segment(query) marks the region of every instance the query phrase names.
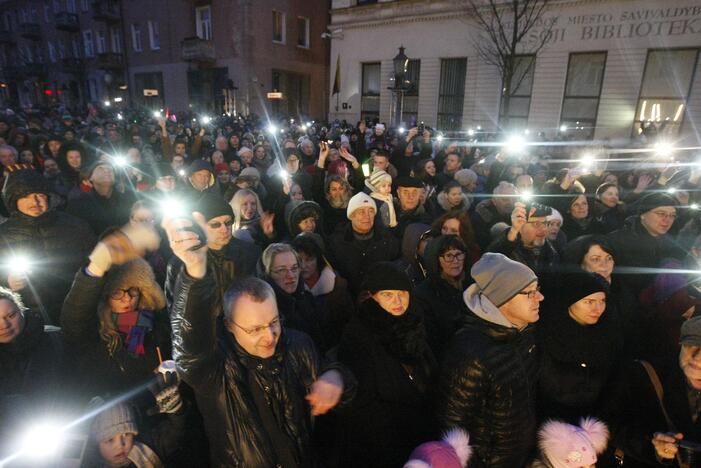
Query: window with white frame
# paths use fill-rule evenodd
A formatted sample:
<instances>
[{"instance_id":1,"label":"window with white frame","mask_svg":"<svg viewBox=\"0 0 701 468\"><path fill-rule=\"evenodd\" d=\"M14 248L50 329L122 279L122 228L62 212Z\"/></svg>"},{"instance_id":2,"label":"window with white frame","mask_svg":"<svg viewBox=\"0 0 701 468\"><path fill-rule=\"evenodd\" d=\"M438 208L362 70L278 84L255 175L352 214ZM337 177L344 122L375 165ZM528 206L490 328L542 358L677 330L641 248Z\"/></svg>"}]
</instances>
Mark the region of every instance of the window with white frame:
<instances>
[{"instance_id":1,"label":"window with white frame","mask_svg":"<svg viewBox=\"0 0 701 468\"><path fill-rule=\"evenodd\" d=\"M273 38L273 42L278 43L284 44L286 39L285 14L282 12L273 9L272 14Z\"/></svg>"},{"instance_id":2,"label":"window with white frame","mask_svg":"<svg viewBox=\"0 0 701 468\"><path fill-rule=\"evenodd\" d=\"M102 30L101 30L97 32L96 47L98 55L107 52L107 43L106 32Z\"/></svg>"},{"instance_id":3,"label":"window with white frame","mask_svg":"<svg viewBox=\"0 0 701 468\"><path fill-rule=\"evenodd\" d=\"M160 50L159 26L158 22L152 21L148 21L149 40L150 50Z\"/></svg>"},{"instance_id":4,"label":"window with white frame","mask_svg":"<svg viewBox=\"0 0 701 468\"><path fill-rule=\"evenodd\" d=\"M199 38L206 40L212 40L212 34L211 9L210 6L203 6L195 9L196 17L196 33Z\"/></svg>"},{"instance_id":5,"label":"window with white frame","mask_svg":"<svg viewBox=\"0 0 701 468\"><path fill-rule=\"evenodd\" d=\"M437 115L437 128L444 130L461 130L462 124L467 58L450 58L441 60L441 66L439 88L438 110Z\"/></svg>"},{"instance_id":6,"label":"window with white frame","mask_svg":"<svg viewBox=\"0 0 701 468\"><path fill-rule=\"evenodd\" d=\"M381 66L380 62L375 62L371 63L362 63L362 69L361 112L361 119L372 119L379 116L380 105L381 75L380 77Z\"/></svg>"},{"instance_id":7,"label":"window with white frame","mask_svg":"<svg viewBox=\"0 0 701 468\"><path fill-rule=\"evenodd\" d=\"M122 53L122 40L121 31L119 27L115 27L111 29L111 46L112 52L120 54Z\"/></svg>"},{"instance_id":8,"label":"window with white frame","mask_svg":"<svg viewBox=\"0 0 701 468\"><path fill-rule=\"evenodd\" d=\"M140 26L136 24L131 24L132 43L132 47L135 52L141 52L142 50L141 33Z\"/></svg>"},{"instance_id":9,"label":"window with white frame","mask_svg":"<svg viewBox=\"0 0 701 468\"><path fill-rule=\"evenodd\" d=\"M57 59L56 56L56 51L53 43L52 42L48 42L48 52L49 58L52 63L55 63Z\"/></svg>"},{"instance_id":10,"label":"window with white frame","mask_svg":"<svg viewBox=\"0 0 701 468\"><path fill-rule=\"evenodd\" d=\"M595 129L607 56L605 52L578 52L570 54L560 120L560 126L567 127L568 136L575 136L577 140L593 138Z\"/></svg>"},{"instance_id":11,"label":"window with white frame","mask_svg":"<svg viewBox=\"0 0 701 468\"><path fill-rule=\"evenodd\" d=\"M502 99L500 105L500 122L508 122L509 126L516 128L527 128L530 109L536 59L536 55L518 55L514 57L512 79L509 94L509 102L508 111L505 107L505 101L504 97L506 90L502 93Z\"/></svg>"},{"instance_id":12,"label":"window with white frame","mask_svg":"<svg viewBox=\"0 0 701 468\"><path fill-rule=\"evenodd\" d=\"M91 30L84 30L83 33L83 39L84 53L85 57L93 57L94 55L93 34Z\"/></svg>"},{"instance_id":13,"label":"window with white frame","mask_svg":"<svg viewBox=\"0 0 701 468\"><path fill-rule=\"evenodd\" d=\"M682 49L658 49L648 50L634 125L636 135L643 132L649 127L654 127L658 135L674 137L679 131L686 113L687 100L696 66L699 49L695 48L686 48Z\"/></svg>"},{"instance_id":14,"label":"window with white frame","mask_svg":"<svg viewBox=\"0 0 701 468\"><path fill-rule=\"evenodd\" d=\"M310 22L309 18L303 17L298 17L297 20L298 35L297 44L298 47L306 48L310 48Z\"/></svg>"}]
</instances>

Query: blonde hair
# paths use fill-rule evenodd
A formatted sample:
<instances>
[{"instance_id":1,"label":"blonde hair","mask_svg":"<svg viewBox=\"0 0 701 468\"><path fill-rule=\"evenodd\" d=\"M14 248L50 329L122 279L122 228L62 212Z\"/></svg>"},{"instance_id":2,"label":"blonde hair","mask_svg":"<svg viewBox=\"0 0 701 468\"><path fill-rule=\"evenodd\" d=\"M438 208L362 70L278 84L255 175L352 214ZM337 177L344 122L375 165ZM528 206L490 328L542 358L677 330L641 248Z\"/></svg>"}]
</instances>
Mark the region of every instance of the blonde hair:
<instances>
[{"instance_id":1,"label":"blonde hair","mask_svg":"<svg viewBox=\"0 0 701 468\"><path fill-rule=\"evenodd\" d=\"M240 189L235 194L229 203L232 208L234 215L234 223L232 229L235 231L241 228L243 223L241 206L242 206L244 197L249 196L254 196L256 203L256 209L258 217L262 216L262 211L260 199L255 191L248 189Z\"/></svg>"}]
</instances>

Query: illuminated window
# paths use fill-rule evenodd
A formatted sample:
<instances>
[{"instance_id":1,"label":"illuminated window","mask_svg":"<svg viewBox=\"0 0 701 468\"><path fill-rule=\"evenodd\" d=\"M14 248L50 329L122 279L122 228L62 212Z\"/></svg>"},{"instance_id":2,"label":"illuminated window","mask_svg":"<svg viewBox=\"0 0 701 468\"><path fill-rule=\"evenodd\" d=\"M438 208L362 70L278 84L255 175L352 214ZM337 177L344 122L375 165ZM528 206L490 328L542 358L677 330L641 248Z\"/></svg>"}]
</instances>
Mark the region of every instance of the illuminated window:
<instances>
[{"instance_id":1,"label":"illuminated window","mask_svg":"<svg viewBox=\"0 0 701 468\"><path fill-rule=\"evenodd\" d=\"M641 133L646 126L655 126L657 134L676 135L681 127L686 108L686 102L689 92L694 69L697 61L698 49L653 50L649 49L635 117L634 130L635 135Z\"/></svg>"}]
</instances>

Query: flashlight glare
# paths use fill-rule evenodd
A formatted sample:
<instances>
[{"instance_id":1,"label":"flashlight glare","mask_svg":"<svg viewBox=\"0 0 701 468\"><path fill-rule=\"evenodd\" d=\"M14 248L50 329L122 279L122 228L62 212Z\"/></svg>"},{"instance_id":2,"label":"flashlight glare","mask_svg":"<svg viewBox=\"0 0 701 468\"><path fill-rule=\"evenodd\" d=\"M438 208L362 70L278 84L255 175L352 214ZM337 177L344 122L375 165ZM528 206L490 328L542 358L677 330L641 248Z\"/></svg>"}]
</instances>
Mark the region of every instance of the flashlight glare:
<instances>
[{"instance_id":1,"label":"flashlight glare","mask_svg":"<svg viewBox=\"0 0 701 468\"><path fill-rule=\"evenodd\" d=\"M205 125L209 124L211 121L211 117L207 116L203 116L201 120L202 124Z\"/></svg>"},{"instance_id":2,"label":"flashlight glare","mask_svg":"<svg viewBox=\"0 0 701 468\"><path fill-rule=\"evenodd\" d=\"M593 156L589 155L585 155L580 159L580 163L583 168L587 168L587 169L591 167L594 161L594 160Z\"/></svg>"},{"instance_id":3,"label":"flashlight glare","mask_svg":"<svg viewBox=\"0 0 701 468\"><path fill-rule=\"evenodd\" d=\"M32 265L32 263L28 257L24 255L16 255L11 258L7 264L13 272L20 274L25 274L29 273Z\"/></svg>"},{"instance_id":4,"label":"flashlight glare","mask_svg":"<svg viewBox=\"0 0 701 468\"><path fill-rule=\"evenodd\" d=\"M153 115L156 118L160 118L161 116L161 112L159 111L155 111L154 110Z\"/></svg>"},{"instance_id":5,"label":"flashlight glare","mask_svg":"<svg viewBox=\"0 0 701 468\"><path fill-rule=\"evenodd\" d=\"M287 170L283 169L281 169L279 173L280 177L284 178L288 178L289 176L289 174Z\"/></svg>"},{"instance_id":6,"label":"flashlight glare","mask_svg":"<svg viewBox=\"0 0 701 468\"><path fill-rule=\"evenodd\" d=\"M521 199L524 201L530 201L533 197L533 193L530 191L524 190L521 194Z\"/></svg>"},{"instance_id":7,"label":"flashlight glare","mask_svg":"<svg viewBox=\"0 0 701 468\"><path fill-rule=\"evenodd\" d=\"M63 444L64 438L62 429L58 425L51 423L42 423L30 428L23 436L21 444L22 450L26 456L34 459L41 458L46 458L55 455Z\"/></svg>"},{"instance_id":8,"label":"flashlight glare","mask_svg":"<svg viewBox=\"0 0 701 468\"><path fill-rule=\"evenodd\" d=\"M113 159L115 165L119 167L123 167L127 165L127 159L123 156L115 156Z\"/></svg>"},{"instance_id":9,"label":"flashlight glare","mask_svg":"<svg viewBox=\"0 0 701 468\"><path fill-rule=\"evenodd\" d=\"M566 132L568 130L568 126L566 125L561 125L560 128L560 132Z\"/></svg>"},{"instance_id":10,"label":"flashlight glare","mask_svg":"<svg viewBox=\"0 0 701 468\"><path fill-rule=\"evenodd\" d=\"M277 133L277 128L274 124L270 124L267 129L269 133L273 134Z\"/></svg>"},{"instance_id":11,"label":"flashlight glare","mask_svg":"<svg viewBox=\"0 0 701 468\"><path fill-rule=\"evenodd\" d=\"M111 106L111 105L110 101L104 101L104 106L107 107Z\"/></svg>"},{"instance_id":12,"label":"flashlight glare","mask_svg":"<svg viewBox=\"0 0 701 468\"><path fill-rule=\"evenodd\" d=\"M172 217L179 217L185 215L185 211L183 202L175 198L166 198L160 202L160 208L163 214Z\"/></svg>"},{"instance_id":13,"label":"flashlight glare","mask_svg":"<svg viewBox=\"0 0 701 468\"><path fill-rule=\"evenodd\" d=\"M692 203L690 206L690 208L694 210L698 210L699 209L699 205L696 203Z\"/></svg>"},{"instance_id":14,"label":"flashlight glare","mask_svg":"<svg viewBox=\"0 0 701 468\"><path fill-rule=\"evenodd\" d=\"M468 136L473 136L475 135L475 131L472 129L468 129Z\"/></svg>"},{"instance_id":15,"label":"flashlight glare","mask_svg":"<svg viewBox=\"0 0 701 468\"><path fill-rule=\"evenodd\" d=\"M368 163L365 163L361 165L363 174L365 177L369 177L370 175L370 167Z\"/></svg>"},{"instance_id":16,"label":"flashlight glare","mask_svg":"<svg viewBox=\"0 0 701 468\"><path fill-rule=\"evenodd\" d=\"M301 130L306 131L307 129L307 125L303 125L305 124L301 125Z\"/></svg>"},{"instance_id":17,"label":"flashlight glare","mask_svg":"<svg viewBox=\"0 0 701 468\"><path fill-rule=\"evenodd\" d=\"M123 120L123 118L122 114L117 114L117 119L119 120Z\"/></svg>"},{"instance_id":18,"label":"flashlight glare","mask_svg":"<svg viewBox=\"0 0 701 468\"><path fill-rule=\"evenodd\" d=\"M438 141L442 141L443 140L443 136L442 135L438 135L437 138Z\"/></svg>"},{"instance_id":19,"label":"flashlight glare","mask_svg":"<svg viewBox=\"0 0 701 468\"><path fill-rule=\"evenodd\" d=\"M666 191L670 194L675 194L677 191L678 190L674 187L671 187Z\"/></svg>"},{"instance_id":20,"label":"flashlight glare","mask_svg":"<svg viewBox=\"0 0 701 468\"><path fill-rule=\"evenodd\" d=\"M654 149L657 155L663 157L670 157L674 151L674 145L668 142L660 142L654 145Z\"/></svg>"},{"instance_id":21,"label":"flashlight glare","mask_svg":"<svg viewBox=\"0 0 701 468\"><path fill-rule=\"evenodd\" d=\"M186 173L185 170L181 169L178 172L178 174L181 176L185 176Z\"/></svg>"},{"instance_id":22,"label":"flashlight glare","mask_svg":"<svg viewBox=\"0 0 701 468\"><path fill-rule=\"evenodd\" d=\"M504 148L507 153L514 154L519 154L524 152L526 148L527 144L526 140L522 136L518 135L513 135L508 138L504 144Z\"/></svg>"},{"instance_id":23,"label":"flashlight glare","mask_svg":"<svg viewBox=\"0 0 701 468\"><path fill-rule=\"evenodd\" d=\"M399 127L398 130L399 134L404 134L405 132L405 128L403 127Z\"/></svg>"}]
</instances>

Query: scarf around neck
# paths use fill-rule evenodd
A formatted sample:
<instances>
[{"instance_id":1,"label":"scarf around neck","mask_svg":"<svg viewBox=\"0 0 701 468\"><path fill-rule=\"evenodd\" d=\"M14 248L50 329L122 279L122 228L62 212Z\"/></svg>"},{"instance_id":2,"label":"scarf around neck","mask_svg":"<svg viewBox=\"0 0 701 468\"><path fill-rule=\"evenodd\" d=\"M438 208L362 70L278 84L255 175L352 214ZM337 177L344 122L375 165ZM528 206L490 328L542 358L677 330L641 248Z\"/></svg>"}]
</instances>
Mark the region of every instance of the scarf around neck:
<instances>
[{"instance_id":1,"label":"scarf around neck","mask_svg":"<svg viewBox=\"0 0 701 468\"><path fill-rule=\"evenodd\" d=\"M395 227L397 224L397 219L395 210L393 200L391 195L384 195L374 191L369 194L373 198L383 202L387 205L389 214L389 227Z\"/></svg>"},{"instance_id":2,"label":"scarf around neck","mask_svg":"<svg viewBox=\"0 0 701 468\"><path fill-rule=\"evenodd\" d=\"M403 364L414 365L420 363L427 347L426 334L421 317L411 305L403 315L395 316L384 310L374 299L370 298L362 304L360 316L379 338L380 343L384 346L388 353L396 358Z\"/></svg>"},{"instance_id":3,"label":"scarf around neck","mask_svg":"<svg viewBox=\"0 0 701 468\"><path fill-rule=\"evenodd\" d=\"M155 311L143 310L141 311L130 311L122 313L112 313L112 320L120 334L125 335L124 345L128 353L133 356L141 356L145 354L144 341L147 333L152 332L154 325Z\"/></svg>"}]
</instances>

